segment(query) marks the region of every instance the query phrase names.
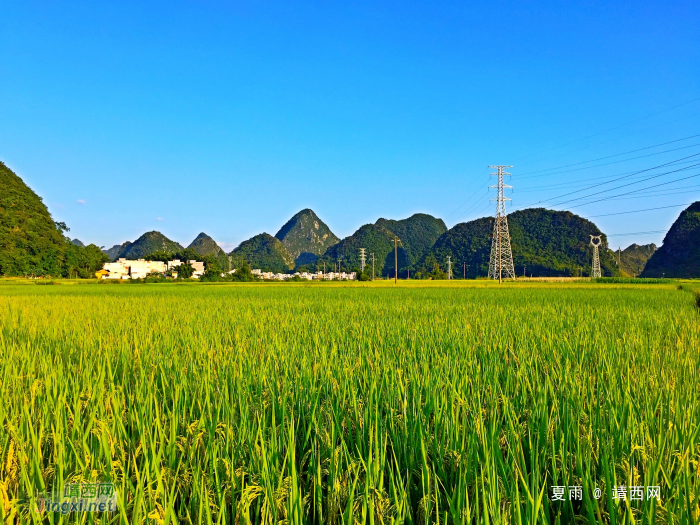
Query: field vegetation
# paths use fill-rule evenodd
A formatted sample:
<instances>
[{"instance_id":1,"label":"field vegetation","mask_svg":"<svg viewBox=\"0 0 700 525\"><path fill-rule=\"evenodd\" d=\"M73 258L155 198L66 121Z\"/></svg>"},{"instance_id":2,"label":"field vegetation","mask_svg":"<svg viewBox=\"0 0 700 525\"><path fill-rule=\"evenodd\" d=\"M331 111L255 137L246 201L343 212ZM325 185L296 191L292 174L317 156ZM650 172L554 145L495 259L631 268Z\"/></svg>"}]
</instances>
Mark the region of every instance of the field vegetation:
<instances>
[{"instance_id":1,"label":"field vegetation","mask_svg":"<svg viewBox=\"0 0 700 525\"><path fill-rule=\"evenodd\" d=\"M700 320L693 283L549 283L503 284L469 281L405 283L159 284L136 286L0 286L0 512L5 523L59 523L60 516L32 513L32 494L80 481L113 481L118 489L119 513L98 515L68 514L62 522L139 523L543 523L694 523L700 518L699 377ZM632 501L613 498L615 486L660 486L661 500ZM554 486L582 486L583 500L552 501Z\"/></svg>"}]
</instances>

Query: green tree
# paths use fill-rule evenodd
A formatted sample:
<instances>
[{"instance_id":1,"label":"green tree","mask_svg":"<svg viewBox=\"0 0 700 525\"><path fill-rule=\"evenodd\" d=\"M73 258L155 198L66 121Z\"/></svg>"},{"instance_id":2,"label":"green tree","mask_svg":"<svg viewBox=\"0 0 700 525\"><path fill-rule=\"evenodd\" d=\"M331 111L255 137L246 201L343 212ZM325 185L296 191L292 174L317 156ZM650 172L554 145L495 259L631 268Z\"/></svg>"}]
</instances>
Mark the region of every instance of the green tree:
<instances>
[{"instance_id":1,"label":"green tree","mask_svg":"<svg viewBox=\"0 0 700 525\"><path fill-rule=\"evenodd\" d=\"M66 277L93 278L96 271L100 270L109 258L100 248L93 244L86 246L79 246L74 244L67 239L65 257L65 262L62 271L62 275Z\"/></svg>"},{"instance_id":2,"label":"green tree","mask_svg":"<svg viewBox=\"0 0 700 525\"><path fill-rule=\"evenodd\" d=\"M370 264L369 266L365 266L365 270L361 272L359 268L354 268L352 271L356 272L356 280L361 281L372 281L372 269Z\"/></svg>"},{"instance_id":3,"label":"green tree","mask_svg":"<svg viewBox=\"0 0 700 525\"><path fill-rule=\"evenodd\" d=\"M251 282L259 280L257 276L253 274L247 262L243 261L233 274L229 274L228 280L236 282Z\"/></svg>"},{"instance_id":4,"label":"green tree","mask_svg":"<svg viewBox=\"0 0 700 525\"><path fill-rule=\"evenodd\" d=\"M191 278L195 270L192 265L188 262L180 265L175 270L179 279L187 279Z\"/></svg>"},{"instance_id":5,"label":"green tree","mask_svg":"<svg viewBox=\"0 0 700 525\"><path fill-rule=\"evenodd\" d=\"M200 277L200 281L205 282L215 282L220 281L224 278L221 275L222 269L221 271L220 263L216 256L212 255L208 255L203 257L208 260L205 261L205 270L204 274Z\"/></svg>"}]
</instances>

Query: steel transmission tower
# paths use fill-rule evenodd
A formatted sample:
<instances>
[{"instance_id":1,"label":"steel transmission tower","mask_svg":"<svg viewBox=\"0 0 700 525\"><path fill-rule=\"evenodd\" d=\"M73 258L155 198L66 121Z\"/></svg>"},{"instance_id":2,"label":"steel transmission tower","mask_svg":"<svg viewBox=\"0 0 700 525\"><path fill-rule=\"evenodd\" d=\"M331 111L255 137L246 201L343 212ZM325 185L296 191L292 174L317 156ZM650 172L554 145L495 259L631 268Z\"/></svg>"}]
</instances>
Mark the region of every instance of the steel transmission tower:
<instances>
[{"instance_id":1,"label":"steel transmission tower","mask_svg":"<svg viewBox=\"0 0 700 525\"><path fill-rule=\"evenodd\" d=\"M448 272L447 276L448 280L452 279L452 271L451 260L451 256L449 256L447 257L448 261Z\"/></svg>"},{"instance_id":2,"label":"steel transmission tower","mask_svg":"<svg viewBox=\"0 0 700 525\"><path fill-rule=\"evenodd\" d=\"M601 236L596 236L590 235L591 239L590 243L593 247L593 252L592 275L591 273L592 278L597 278L601 277L601 272L599 254L599 247L601 243Z\"/></svg>"},{"instance_id":3,"label":"steel transmission tower","mask_svg":"<svg viewBox=\"0 0 700 525\"><path fill-rule=\"evenodd\" d=\"M498 194L496 199L490 199L497 201L497 207L493 232L492 245L489 267L489 278L501 280L505 278L515 279L515 275L507 219L505 203L511 199L505 197L504 192L504 188L512 188L512 186L505 184L502 176L511 174L502 171L513 166L498 166L489 166L489 168L495 168L499 171L490 175L498 176L498 183L490 188L497 188Z\"/></svg>"},{"instance_id":4,"label":"steel transmission tower","mask_svg":"<svg viewBox=\"0 0 700 525\"><path fill-rule=\"evenodd\" d=\"M360 258L361 272L364 272L366 260L366 249L364 248L360 248Z\"/></svg>"}]
</instances>

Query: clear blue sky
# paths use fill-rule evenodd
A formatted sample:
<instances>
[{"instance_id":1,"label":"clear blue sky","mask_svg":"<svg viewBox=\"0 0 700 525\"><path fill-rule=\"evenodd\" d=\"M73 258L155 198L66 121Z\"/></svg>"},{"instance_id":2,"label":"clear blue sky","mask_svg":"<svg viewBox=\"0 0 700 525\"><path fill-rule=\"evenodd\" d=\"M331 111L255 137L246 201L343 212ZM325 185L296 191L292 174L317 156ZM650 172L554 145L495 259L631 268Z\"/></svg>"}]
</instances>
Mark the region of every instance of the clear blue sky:
<instances>
[{"instance_id":1,"label":"clear blue sky","mask_svg":"<svg viewBox=\"0 0 700 525\"><path fill-rule=\"evenodd\" d=\"M272 234L294 213L309 206L341 237L380 217L400 219L421 211L444 218L449 226L492 213L487 192L489 164L512 164L513 208L540 201L625 174L700 152L700 137L595 163L626 161L563 174L555 168L700 134L700 99L700 66L700 2L614 1L575 2L149 2L4 2L0 19L0 157L43 197L55 219L69 223L71 236L108 247L155 229L186 245L202 230L230 248L262 230ZM585 201L561 205L593 220L608 234L667 230L682 207L619 215L612 213L688 203L700 199L700 176L657 188L656 193L572 207ZM662 241L663 233L611 237L611 245ZM626 191L700 173L697 167L628 187ZM625 159L651 153L655 155L633 161ZM629 178L601 189L629 182Z\"/></svg>"}]
</instances>

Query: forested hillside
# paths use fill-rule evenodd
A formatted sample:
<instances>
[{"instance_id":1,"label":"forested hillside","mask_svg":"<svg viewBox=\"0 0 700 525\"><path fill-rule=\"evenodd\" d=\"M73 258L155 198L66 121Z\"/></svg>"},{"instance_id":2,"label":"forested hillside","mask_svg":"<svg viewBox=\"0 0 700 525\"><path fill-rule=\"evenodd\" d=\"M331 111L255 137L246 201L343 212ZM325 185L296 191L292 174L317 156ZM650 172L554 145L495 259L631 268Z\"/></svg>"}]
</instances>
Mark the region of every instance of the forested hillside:
<instances>
[{"instance_id":1,"label":"forested hillside","mask_svg":"<svg viewBox=\"0 0 700 525\"><path fill-rule=\"evenodd\" d=\"M595 224L570 212L561 212L539 208L517 211L509 215L508 220L516 275L549 276L575 276L580 268L585 276L590 274L592 261L592 249L590 245L590 235L602 235ZM466 265L467 277L487 277L493 226L493 218L482 218L466 223L458 224L440 237L433 247L414 268L416 278L429 273L438 265L445 269L448 255L452 257L455 275L462 276ZM616 275L617 267L607 249L607 239L603 234L603 244L600 250L603 275Z\"/></svg>"},{"instance_id":2,"label":"forested hillside","mask_svg":"<svg viewBox=\"0 0 700 525\"><path fill-rule=\"evenodd\" d=\"M204 256L208 255L217 256L221 255L223 251L213 239L202 231L192 242L188 247L193 249L200 255Z\"/></svg>"},{"instance_id":3,"label":"forested hillside","mask_svg":"<svg viewBox=\"0 0 700 525\"><path fill-rule=\"evenodd\" d=\"M126 241L120 245L119 244L115 245L108 249L104 249L102 250L108 257L110 261L114 261L122 257L124 253L131 243L130 241Z\"/></svg>"},{"instance_id":4,"label":"forested hillside","mask_svg":"<svg viewBox=\"0 0 700 525\"><path fill-rule=\"evenodd\" d=\"M623 273L628 276L639 276L644 269L647 262L655 252L657 248L655 244L642 245L633 244L622 250L619 256L621 263L621 268ZM613 253L613 257L618 257L619 254Z\"/></svg>"},{"instance_id":5,"label":"forested hillside","mask_svg":"<svg viewBox=\"0 0 700 525\"><path fill-rule=\"evenodd\" d=\"M467 278L474 278L488 275L488 267L491 245L491 233L493 229L493 218L481 218L465 223L460 223L441 235L434 245L413 268L413 277L422 278L439 270L446 271L448 256L451 258L455 275L464 276L465 269Z\"/></svg>"},{"instance_id":6,"label":"forested hillside","mask_svg":"<svg viewBox=\"0 0 700 525\"><path fill-rule=\"evenodd\" d=\"M353 234L330 248L326 252L311 269L321 269L325 261L327 271L332 269L339 259L343 268L349 270L360 267L359 248L365 248L370 262L372 252L375 258L375 270L377 275L393 276L394 268L394 237L401 239L397 249L399 274L413 262L418 261L423 255L446 230L443 220L424 214L416 214L406 219L400 220L389 220L381 218L373 224L364 225Z\"/></svg>"},{"instance_id":7,"label":"forested hillside","mask_svg":"<svg viewBox=\"0 0 700 525\"><path fill-rule=\"evenodd\" d=\"M9 169L4 163L0 162L0 275L9 276L75 276L88 277L99 267L106 258L96 245L82 246L74 243L62 233L70 230L65 224L54 222L42 199L25 184L22 179Z\"/></svg>"},{"instance_id":8,"label":"forested hillside","mask_svg":"<svg viewBox=\"0 0 700 525\"><path fill-rule=\"evenodd\" d=\"M681 213L669 230L665 237L662 245L651 257L647 262L641 277L658 277L691 278L700 277L700 201L694 203Z\"/></svg>"},{"instance_id":9,"label":"forested hillside","mask_svg":"<svg viewBox=\"0 0 700 525\"><path fill-rule=\"evenodd\" d=\"M401 240L401 244L405 250L407 259L409 264L415 264L434 244L441 235L448 230L443 220L426 214L415 214L407 219L401 220L391 220L380 218L375 224L380 228L384 228L394 234ZM398 268L403 268L400 264Z\"/></svg>"},{"instance_id":10,"label":"forested hillside","mask_svg":"<svg viewBox=\"0 0 700 525\"><path fill-rule=\"evenodd\" d=\"M66 243L60 226L55 223L41 198L35 193L13 172L5 164L0 162L0 274L11 276L32 274L37 275L49 274L55 275L61 272L65 262Z\"/></svg>"},{"instance_id":11,"label":"forested hillside","mask_svg":"<svg viewBox=\"0 0 700 525\"><path fill-rule=\"evenodd\" d=\"M309 269L313 271L332 271L336 268L339 260L342 268L347 271L360 266L360 248L365 248L366 250L368 264L371 264L371 254L374 254L376 275L381 275L385 269L389 272L389 267L393 268L393 254L394 246L392 233L385 228L380 227L375 224L365 224L355 232L327 250L325 254L318 259L314 265L309 265ZM399 255L399 267L406 262L406 253L400 246ZM391 261L388 260L391 253Z\"/></svg>"},{"instance_id":12,"label":"forested hillside","mask_svg":"<svg viewBox=\"0 0 700 525\"><path fill-rule=\"evenodd\" d=\"M254 237L243 242L229 254L232 259L234 267L239 267L243 261L247 261L251 269L260 269L264 271L272 271L278 273L285 273L294 267L294 260L280 240L266 233L262 233Z\"/></svg>"},{"instance_id":13,"label":"forested hillside","mask_svg":"<svg viewBox=\"0 0 700 525\"><path fill-rule=\"evenodd\" d=\"M172 253L183 250L183 247L178 243L167 238L161 233L157 231L151 231L144 234L132 243L128 244L128 246L118 254L118 257L134 260L141 259L151 253L160 251Z\"/></svg>"}]
</instances>

